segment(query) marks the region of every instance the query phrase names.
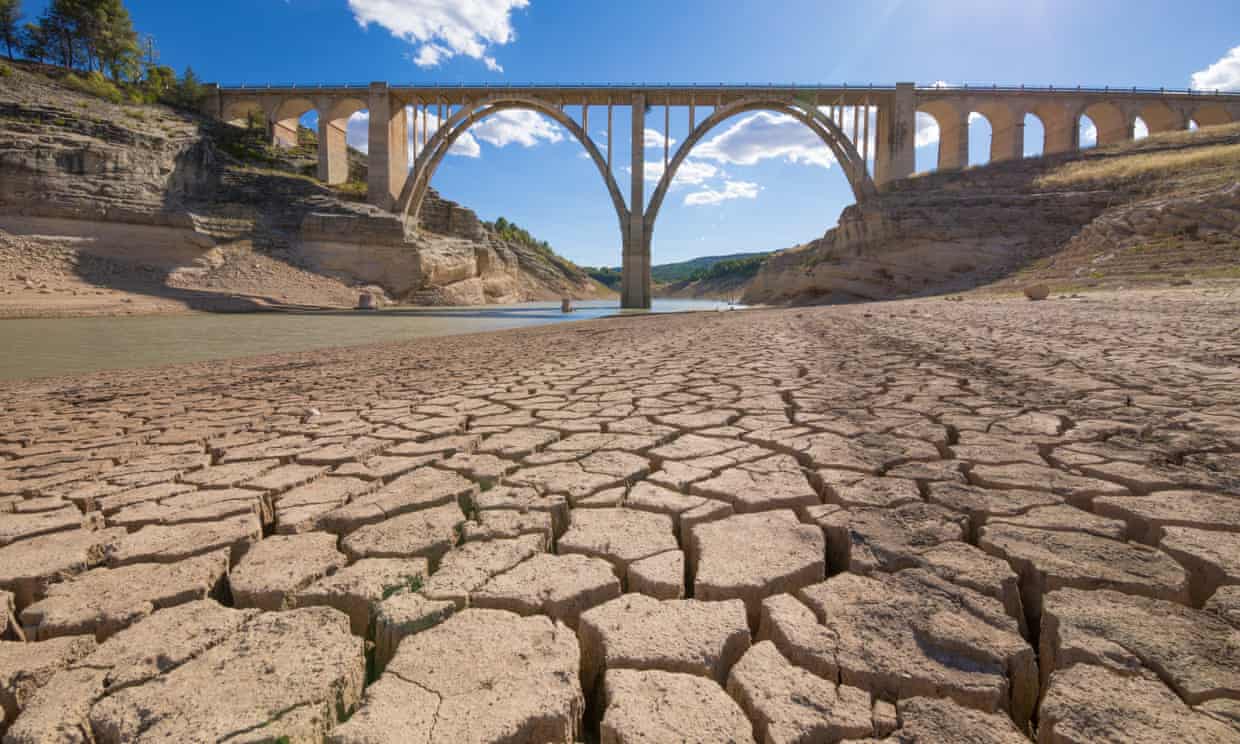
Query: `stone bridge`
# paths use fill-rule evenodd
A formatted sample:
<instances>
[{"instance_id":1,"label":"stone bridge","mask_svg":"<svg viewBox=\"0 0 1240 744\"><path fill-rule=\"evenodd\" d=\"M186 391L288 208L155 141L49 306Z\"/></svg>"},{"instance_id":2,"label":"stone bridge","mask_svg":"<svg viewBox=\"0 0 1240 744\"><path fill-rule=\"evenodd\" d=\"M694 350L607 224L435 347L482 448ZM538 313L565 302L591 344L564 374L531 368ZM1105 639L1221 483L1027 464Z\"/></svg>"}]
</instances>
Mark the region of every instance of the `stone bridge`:
<instances>
[{"instance_id":1,"label":"stone bridge","mask_svg":"<svg viewBox=\"0 0 1240 744\"><path fill-rule=\"evenodd\" d=\"M876 193L889 182L914 174L917 112L932 116L940 128L938 169L962 168L968 164L970 114L983 116L991 123L991 162L1023 157L1026 116L1037 117L1044 130L1043 153L1052 154L1078 150L1082 116L1094 122L1100 146L1132 139L1139 118L1151 134L1240 121L1240 94L1167 90L997 87L842 86L706 85L395 86L373 83L341 86L208 86L207 114L232 123L256 114L264 117L274 145L295 146L300 117L313 110L318 113L319 177L329 184L344 183L348 175L346 128L350 115L369 111L369 201L416 222L435 172L454 143L476 123L502 110L533 110L555 121L580 142L602 176L616 211L622 239L622 307L648 308L651 300L651 237L661 206L679 168L699 141L729 118L752 111L775 111L800 121L831 149L859 202ZM621 106L645 115L631 117L628 200L617 181L612 152L613 110ZM663 170L648 201L646 194L646 118L661 113L663 120ZM672 107L688 108L689 135L673 149L668 134ZM605 120L607 136L601 147L590 135L590 116Z\"/></svg>"}]
</instances>

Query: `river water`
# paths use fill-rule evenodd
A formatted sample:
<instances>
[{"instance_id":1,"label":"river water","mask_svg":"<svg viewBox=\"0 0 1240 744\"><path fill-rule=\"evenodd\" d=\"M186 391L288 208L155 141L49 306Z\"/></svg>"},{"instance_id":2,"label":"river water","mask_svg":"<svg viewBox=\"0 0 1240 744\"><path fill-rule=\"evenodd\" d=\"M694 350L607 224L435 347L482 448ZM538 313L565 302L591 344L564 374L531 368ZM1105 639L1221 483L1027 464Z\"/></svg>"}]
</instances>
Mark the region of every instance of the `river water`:
<instances>
[{"instance_id":1,"label":"river water","mask_svg":"<svg viewBox=\"0 0 1240 744\"><path fill-rule=\"evenodd\" d=\"M98 370L140 368L158 365L404 340L422 337L490 331L604 317L622 314L614 300L575 302L575 312L562 314L559 302L455 308L402 308L371 312L322 311L301 313L199 314L140 317L0 320L0 380L86 373ZM651 313L726 310L726 303L703 300L655 299Z\"/></svg>"}]
</instances>

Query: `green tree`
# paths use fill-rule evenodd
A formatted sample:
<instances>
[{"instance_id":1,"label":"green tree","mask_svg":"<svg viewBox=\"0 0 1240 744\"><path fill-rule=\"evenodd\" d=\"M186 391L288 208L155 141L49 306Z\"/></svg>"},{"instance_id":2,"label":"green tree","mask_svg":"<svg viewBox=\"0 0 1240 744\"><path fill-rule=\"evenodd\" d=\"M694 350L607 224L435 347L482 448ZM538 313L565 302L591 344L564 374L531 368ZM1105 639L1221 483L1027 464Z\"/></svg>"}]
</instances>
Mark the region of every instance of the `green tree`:
<instances>
[{"instance_id":1,"label":"green tree","mask_svg":"<svg viewBox=\"0 0 1240 744\"><path fill-rule=\"evenodd\" d=\"M136 79L140 72L140 51L138 34L134 30L129 12L121 0L91 0L88 27L92 46L100 67L104 69L117 81Z\"/></svg>"},{"instance_id":2,"label":"green tree","mask_svg":"<svg viewBox=\"0 0 1240 744\"><path fill-rule=\"evenodd\" d=\"M14 57L14 47L20 48L20 28L21 10L19 0L0 0L0 38L6 46L7 54L11 61Z\"/></svg>"},{"instance_id":3,"label":"green tree","mask_svg":"<svg viewBox=\"0 0 1240 744\"><path fill-rule=\"evenodd\" d=\"M20 39L22 56L31 60L42 63L50 56L50 41L44 28L39 23L29 23L24 26Z\"/></svg>"},{"instance_id":4,"label":"green tree","mask_svg":"<svg viewBox=\"0 0 1240 744\"><path fill-rule=\"evenodd\" d=\"M147 64L142 84L145 95L150 101L161 100L168 96L177 84L177 77L175 71L170 67L152 64Z\"/></svg>"}]
</instances>

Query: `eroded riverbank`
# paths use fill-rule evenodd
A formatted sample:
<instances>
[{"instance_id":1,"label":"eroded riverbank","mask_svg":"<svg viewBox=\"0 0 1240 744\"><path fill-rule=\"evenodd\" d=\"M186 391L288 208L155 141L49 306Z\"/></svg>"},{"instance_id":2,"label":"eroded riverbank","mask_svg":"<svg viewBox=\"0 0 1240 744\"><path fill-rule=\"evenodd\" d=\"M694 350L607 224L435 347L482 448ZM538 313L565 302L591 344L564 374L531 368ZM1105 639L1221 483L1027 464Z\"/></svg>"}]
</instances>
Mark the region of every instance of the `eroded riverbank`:
<instances>
[{"instance_id":1,"label":"eroded riverbank","mask_svg":"<svg viewBox=\"0 0 1240 744\"><path fill-rule=\"evenodd\" d=\"M1186 291L1047 301L965 300L628 318L42 381L0 383L0 523L1 632L29 639L0 648L0 671L19 670L46 686L22 691L10 740L44 742L69 731L193 740L258 730L275 739L464 741L507 737L568 742L599 737L763 741L775 726L785 738L970 741L1236 740L1240 686L1240 344L1237 296ZM377 644L368 678L365 639Z\"/></svg>"}]
</instances>

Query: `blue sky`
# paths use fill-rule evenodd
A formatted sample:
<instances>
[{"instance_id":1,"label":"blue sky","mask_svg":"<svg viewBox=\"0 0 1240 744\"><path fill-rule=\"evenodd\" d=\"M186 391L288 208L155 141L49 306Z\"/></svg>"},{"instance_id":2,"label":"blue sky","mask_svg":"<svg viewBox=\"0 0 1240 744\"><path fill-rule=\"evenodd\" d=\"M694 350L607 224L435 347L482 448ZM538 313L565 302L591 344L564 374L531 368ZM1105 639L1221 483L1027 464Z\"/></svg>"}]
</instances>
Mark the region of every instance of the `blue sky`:
<instances>
[{"instance_id":1,"label":"blue sky","mask_svg":"<svg viewBox=\"0 0 1240 744\"><path fill-rule=\"evenodd\" d=\"M897 81L1187 87L1191 81L1240 88L1240 1L1142 0L932 0L870 0L851 3L804 0L711 0L598 2L582 0L128 0L137 27L156 36L164 63L180 69L190 64L204 79L229 83L456 82L771 82L889 84ZM654 261L659 263L712 254L783 248L821 236L853 200L843 174L794 126L760 114L721 127L688 179L669 194L654 233ZM513 115L507 120L485 122L458 156L447 159L434 178L434 187L489 219L502 215L550 241L557 250L580 264L618 265L619 229L602 181L574 139L537 117ZM932 127L919 132L918 168L932 166L937 148ZM973 125L971 161L985 162L989 128L983 119ZM687 115L673 111L671 137L684 139ZM618 146L615 168L627 197L626 157ZM1037 126L1027 130L1028 154L1041 149ZM601 148L602 117L594 110L590 129ZM647 117L646 127L662 131L662 109ZM26 15L36 15L44 3L26 0ZM662 146L648 150L647 161L662 161ZM617 116L617 133L626 132L627 116Z\"/></svg>"}]
</instances>

